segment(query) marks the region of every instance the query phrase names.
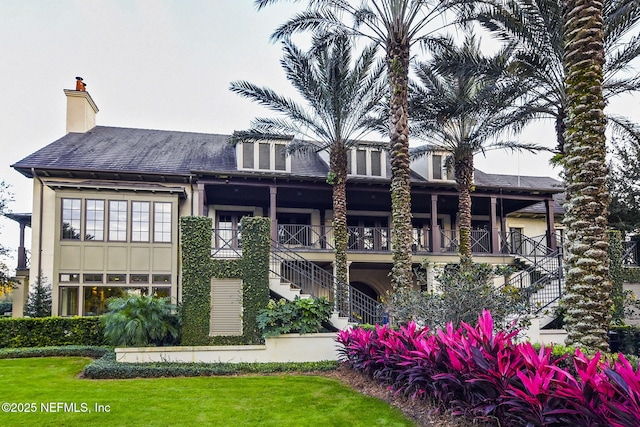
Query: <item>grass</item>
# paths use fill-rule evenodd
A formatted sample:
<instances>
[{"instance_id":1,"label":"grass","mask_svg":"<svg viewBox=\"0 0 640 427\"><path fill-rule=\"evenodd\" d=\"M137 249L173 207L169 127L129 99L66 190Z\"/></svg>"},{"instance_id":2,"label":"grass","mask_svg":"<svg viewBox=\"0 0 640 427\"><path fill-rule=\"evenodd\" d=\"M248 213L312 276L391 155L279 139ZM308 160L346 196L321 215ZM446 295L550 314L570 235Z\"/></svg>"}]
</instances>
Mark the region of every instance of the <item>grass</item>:
<instances>
[{"instance_id":1,"label":"grass","mask_svg":"<svg viewBox=\"0 0 640 427\"><path fill-rule=\"evenodd\" d=\"M70 357L60 358L45 358L9 359L0 360L0 403L35 404L35 413L8 413L0 410L0 425L9 426L190 426L198 425L237 426L408 426L414 425L396 409L379 400L364 396L332 379L318 376L290 375L142 379L112 380L96 380L80 379L76 376L91 359ZM67 411L61 406L59 412L45 412L42 406L57 407L57 402L67 403ZM108 412L96 412L96 404L108 407ZM85 412L73 412L73 403L76 410Z\"/></svg>"}]
</instances>

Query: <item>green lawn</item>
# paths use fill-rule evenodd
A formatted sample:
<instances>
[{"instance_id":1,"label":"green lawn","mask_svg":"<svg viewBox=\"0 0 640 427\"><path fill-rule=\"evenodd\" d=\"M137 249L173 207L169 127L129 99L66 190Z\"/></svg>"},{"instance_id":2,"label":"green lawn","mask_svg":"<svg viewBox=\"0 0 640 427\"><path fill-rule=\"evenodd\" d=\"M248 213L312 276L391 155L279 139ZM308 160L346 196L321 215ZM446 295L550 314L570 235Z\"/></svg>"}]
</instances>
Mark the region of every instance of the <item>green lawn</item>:
<instances>
[{"instance_id":1,"label":"green lawn","mask_svg":"<svg viewBox=\"0 0 640 427\"><path fill-rule=\"evenodd\" d=\"M25 407L36 412L7 413L5 404L0 413L0 426L250 426L413 426L400 412L381 401L363 396L334 380L322 377L300 375L175 378L121 380L98 380L78 379L77 375L90 360L85 358L0 359L0 402L14 404L12 409L25 411ZM96 405L102 405L103 412L98 411Z\"/></svg>"}]
</instances>

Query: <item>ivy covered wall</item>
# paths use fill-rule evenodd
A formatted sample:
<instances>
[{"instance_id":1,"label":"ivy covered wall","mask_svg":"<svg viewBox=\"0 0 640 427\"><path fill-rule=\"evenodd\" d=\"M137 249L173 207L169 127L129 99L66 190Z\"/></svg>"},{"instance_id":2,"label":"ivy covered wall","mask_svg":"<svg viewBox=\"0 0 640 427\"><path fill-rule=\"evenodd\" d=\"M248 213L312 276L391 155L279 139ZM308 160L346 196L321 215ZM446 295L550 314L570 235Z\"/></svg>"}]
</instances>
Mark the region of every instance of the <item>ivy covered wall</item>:
<instances>
[{"instance_id":1,"label":"ivy covered wall","mask_svg":"<svg viewBox=\"0 0 640 427\"><path fill-rule=\"evenodd\" d=\"M206 345L259 344L264 342L256 324L257 311L267 306L269 299L269 274L270 222L269 218L253 217L246 217L241 220L242 234L241 239L243 256L237 259L217 260L211 258L212 224L211 218L201 217L181 217L182 290L182 345ZM243 329L243 336L209 336L211 278L242 279Z\"/></svg>"}]
</instances>

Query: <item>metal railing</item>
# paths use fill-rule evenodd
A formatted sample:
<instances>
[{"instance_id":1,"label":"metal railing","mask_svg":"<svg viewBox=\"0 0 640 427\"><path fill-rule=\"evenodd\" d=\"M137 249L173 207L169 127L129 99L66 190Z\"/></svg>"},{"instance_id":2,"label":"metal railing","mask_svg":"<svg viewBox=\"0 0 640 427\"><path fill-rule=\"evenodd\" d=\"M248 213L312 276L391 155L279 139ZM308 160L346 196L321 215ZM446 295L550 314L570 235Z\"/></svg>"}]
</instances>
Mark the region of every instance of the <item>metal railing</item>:
<instances>
[{"instance_id":1,"label":"metal railing","mask_svg":"<svg viewBox=\"0 0 640 427\"><path fill-rule=\"evenodd\" d=\"M332 273L325 270L316 264L307 260L290 249L272 240L272 250L270 256L270 272L281 279L284 283L288 283L292 286L299 288L301 293L310 295L316 297L324 297L334 304L341 316L347 316L348 306L338 307L335 298L335 294L334 285L336 281Z\"/></svg>"},{"instance_id":2,"label":"metal railing","mask_svg":"<svg viewBox=\"0 0 640 427\"><path fill-rule=\"evenodd\" d=\"M640 266L640 262L638 242L636 241L627 241L623 242L622 241L623 247L622 265L626 266Z\"/></svg>"},{"instance_id":3,"label":"metal railing","mask_svg":"<svg viewBox=\"0 0 640 427\"><path fill-rule=\"evenodd\" d=\"M225 228L221 229L212 229L212 258L237 258L242 257L241 240L241 233L239 229L235 228Z\"/></svg>"},{"instance_id":4,"label":"metal railing","mask_svg":"<svg viewBox=\"0 0 640 427\"><path fill-rule=\"evenodd\" d=\"M539 313L560 299L563 294L564 276L563 278L562 256L560 251L555 251L542 258L537 258L537 262L523 270L516 273L505 283L505 287L510 286L515 287L523 292L523 297L527 299L531 312L535 314Z\"/></svg>"},{"instance_id":5,"label":"metal railing","mask_svg":"<svg viewBox=\"0 0 640 427\"><path fill-rule=\"evenodd\" d=\"M472 253L491 253L491 236L489 230L481 229L473 229L470 234ZM459 231L455 229L441 229L441 245L440 252L445 253L458 253L459 249Z\"/></svg>"},{"instance_id":6,"label":"metal railing","mask_svg":"<svg viewBox=\"0 0 640 427\"><path fill-rule=\"evenodd\" d=\"M351 286L349 288L349 321L354 323L375 324L383 324L383 311L381 305L381 303L355 288Z\"/></svg>"},{"instance_id":7,"label":"metal railing","mask_svg":"<svg viewBox=\"0 0 640 427\"><path fill-rule=\"evenodd\" d=\"M546 258L554 252L551 248L547 246L547 239L546 235L542 235L533 237L529 237L517 231L512 231L508 232L500 232L501 244L501 249L502 253L517 255L528 260L533 263L536 263L538 259Z\"/></svg>"},{"instance_id":8,"label":"metal railing","mask_svg":"<svg viewBox=\"0 0 640 427\"><path fill-rule=\"evenodd\" d=\"M334 248L333 244L334 240L333 227L329 226L297 225L298 224L278 224L278 243L287 247L302 249L327 250L332 251Z\"/></svg>"},{"instance_id":9,"label":"metal railing","mask_svg":"<svg viewBox=\"0 0 640 427\"><path fill-rule=\"evenodd\" d=\"M367 251L386 252L391 252L390 235L390 229L387 227L372 227L351 226L347 227L348 233L348 243L347 250Z\"/></svg>"}]
</instances>

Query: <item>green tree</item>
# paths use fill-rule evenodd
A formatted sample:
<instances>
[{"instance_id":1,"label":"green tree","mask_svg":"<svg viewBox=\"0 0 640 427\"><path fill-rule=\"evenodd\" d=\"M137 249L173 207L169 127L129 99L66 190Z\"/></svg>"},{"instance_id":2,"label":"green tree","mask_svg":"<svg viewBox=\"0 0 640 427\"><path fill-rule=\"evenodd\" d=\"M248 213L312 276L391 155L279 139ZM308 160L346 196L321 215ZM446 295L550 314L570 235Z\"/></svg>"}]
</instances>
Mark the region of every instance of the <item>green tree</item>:
<instances>
[{"instance_id":1,"label":"green tree","mask_svg":"<svg viewBox=\"0 0 640 427\"><path fill-rule=\"evenodd\" d=\"M0 261L0 294L11 290L16 285L13 279L9 268L4 261ZM0 215L3 215L9 211L8 205L13 199L13 195L9 189L9 185L2 181L0 181ZM9 248L0 245L0 258L9 255Z\"/></svg>"},{"instance_id":2,"label":"green tree","mask_svg":"<svg viewBox=\"0 0 640 427\"><path fill-rule=\"evenodd\" d=\"M177 343L179 335L179 322L176 313L176 306L169 303L168 298L158 298L150 296L131 296L110 299L107 304L108 311L104 318L105 327L104 331L105 337L110 344L116 346L141 346L171 344Z\"/></svg>"},{"instance_id":3,"label":"green tree","mask_svg":"<svg viewBox=\"0 0 640 427\"><path fill-rule=\"evenodd\" d=\"M329 151L329 175L326 181L333 187L334 235L337 286L338 294L336 300L341 312L347 312L349 299L347 252L348 239L347 226L347 204L346 191L348 150L358 144L358 140L369 130L374 118L373 113L377 110L386 93L383 64L376 60L374 47L365 48L360 56L352 61L352 46L347 37L340 37L321 49L313 49L307 53L301 51L292 42L284 41L284 56L281 62L287 78L300 94L306 105L302 105L290 99L281 96L269 89L260 87L245 81L231 82L231 90L285 116L284 118L260 118L253 121L249 130L234 133L234 140L248 140L296 137L288 144L288 151Z\"/></svg>"},{"instance_id":4,"label":"green tree","mask_svg":"<svg viewBox=\"0 0 640 427\"><path fill-rule=\"evenodd\" d=\"M535 113L534 118L550 118L554 120L557 140L557 160L561 159L565 151L564 147L568 102L564 84L566 76L564 64L565 50L563 5L567 2L558 0L514 0L506 2L499 0L476 0L468 3L471 12L466 18L476 20L500 40L517 43L518 52L511 66L512 71L518 75L532 96L526 104L526 108ZM640 88L640 77L635 73L628 73L632 63L640 53L640 36L632 34L640 18L640 3L636 0L604 0L601 8L603 12L603 36L604 60L602 84L602 92L605 102L620 94L637 92ZM640 129L629 118L610 114L607 120L613 131L640 141Z\"/></svg>"},{"instance_id":5,"label":"green tree","mask_svg":"<svg viewBox=\"0 0 640 427\"><path fill-rule=\"evenodd\" d=\"M271 36L276 39L286 39L296 32L313 31L315 42L321 42L342 33L368 38L384 49L389 87L389 150L392 175L391 182L392 217L391 243L393 254L393 267L390 275L393 289L412 285L412 232L410 186L409 133L408 110L408 80L412 46L430 37L433 32L441 28L443 21L437 20L456 1L446 0L370 0L357 2L329 0L308 0L306 9L278 28ZM262 8L279 0L255 0L257 7Z\"/></svg>"},{"instance_id":6,"label":"green tree","mask_svg":"<svg viewBox=\"0 0 640 427\"><path fill-rule=\"evenodd\" d=\"M613 147L613 157L609 165L608 189L611 195L609 214L609 223L611 227L624 232L640 232L640 143L632 139L614 139L612 143Z\"/></svg>"},{"instance_id":7,"label":"green tree","mask_svg":"<svg viewBox=\"0 0 640 427\"><path fill-rule=\"evenodd\" d=\"M25 305L24 314L26 316L34 318L43 317L47 317L52 315L52 290L50 285L46 284L46 278L39 274L36 280L35 286L33 288L29 293L27 301Z\"/></svg>"},{"instance_id":8,"label":"green tree","mask_svg":"<svg viewBox=\"0 0 640 427\"><path fill-rule=\"evenodd\" d=\"M563 14L564 23L567 112L565 135L565 181L567 200L564 219L567 241L565 250L567 267L566 278L566 293L562 302L566 308L565 323L568 335L566 344L608 350L607 333L611 317L611 281L608 274L609 264L607 226L608 193L606 188L607 168L605 161L606 143L605 133L606 119L604 114L603 83L604 48L603 5L601 1L567 0Z\"/></svg>"},{"instance_id":9,"label":"green tree","mask_svg":"<svg viewBox=\"0 0 640 427\"><path fill-rule=\"evenodd\" d=\"M537 145L499 138L509 129L518 131L527 119L526 111L518 109L517 102L523 94L523 87L505 71L512 51L509 46L490 57L484 56L475 37L469 34L459 48L450 37L432 45L432 59L428 62L419 63L416 67L417 80L411 84L411 106L412 129L415 135L429 143L411 150L412 157L419 157L431 152L448 152L447 166L454 172L458 192L459 252L462 268L472 265L471 240L471 195L473 188L474 156L492 149L504 149L533 151L543 149Z\"/></svg>"}]
</instances>

